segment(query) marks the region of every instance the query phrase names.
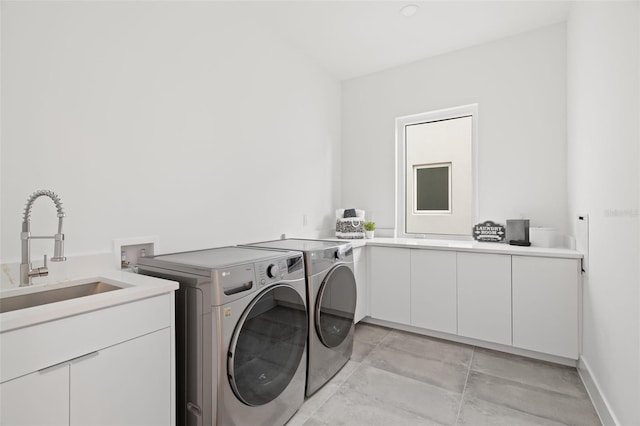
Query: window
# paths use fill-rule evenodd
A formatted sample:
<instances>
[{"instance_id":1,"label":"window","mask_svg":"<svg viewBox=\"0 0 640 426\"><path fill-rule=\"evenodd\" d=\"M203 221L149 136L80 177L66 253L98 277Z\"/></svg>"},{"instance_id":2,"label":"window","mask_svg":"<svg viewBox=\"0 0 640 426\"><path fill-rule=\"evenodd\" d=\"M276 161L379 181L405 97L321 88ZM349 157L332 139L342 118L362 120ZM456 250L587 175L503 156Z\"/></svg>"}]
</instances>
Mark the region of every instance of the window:
<instances>
[{"instance_id":1,"label":"window","mask_svg":"<svg viewBox=\"0 0 640 426\"><path fill-rule=\"evenodd\" d=\"M414 187L416 188L413 195L415 196L414 205L414 213L421 213L425 214L430 213L451 213L451 163L448 164L440 164L414 165Z\"/></svg>"},{"instance_id":2,"label":"window","mask_svg":"<svg viewBox=\"0 0 640 426\"><path fill-rule=\"evenodd\" d=\"M397 197L396 236L413 236L417 234L426 234L471 236L471 230L476 217L477 200L476 193L477 184L475 162L475 130L477 118L477 105L471 105L398 118L396 122L397 175Z\"/></svg>"}]
</instances>

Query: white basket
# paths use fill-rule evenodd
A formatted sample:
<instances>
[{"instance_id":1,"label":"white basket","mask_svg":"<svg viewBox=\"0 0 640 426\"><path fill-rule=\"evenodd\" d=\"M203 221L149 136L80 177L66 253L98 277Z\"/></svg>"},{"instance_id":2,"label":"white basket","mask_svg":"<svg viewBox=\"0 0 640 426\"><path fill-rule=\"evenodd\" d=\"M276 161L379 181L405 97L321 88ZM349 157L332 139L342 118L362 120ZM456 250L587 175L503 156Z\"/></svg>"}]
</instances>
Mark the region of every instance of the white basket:
<instances>
[{"instance_id":1,"label":"white basket","mask_svg":"<svg viewBox=\"0 0 640 426\"><path fill-rule=\"evenodd\" d=\"M343 218L345 209L338 209L336 212L336 237L342 239L363 239L365 235L364 227L365 217L365 210L356 209L356 217Z\"/></svg>"}]
</instances>

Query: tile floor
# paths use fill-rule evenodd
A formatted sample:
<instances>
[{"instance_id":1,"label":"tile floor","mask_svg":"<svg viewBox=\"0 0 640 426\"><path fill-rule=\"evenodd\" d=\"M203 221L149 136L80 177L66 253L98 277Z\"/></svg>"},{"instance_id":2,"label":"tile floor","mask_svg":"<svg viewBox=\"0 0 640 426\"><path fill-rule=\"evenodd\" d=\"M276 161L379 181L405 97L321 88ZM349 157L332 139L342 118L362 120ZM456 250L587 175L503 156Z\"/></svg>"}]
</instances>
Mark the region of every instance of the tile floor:
<instances>
[{"instance_id":1,"label":"tile floor","mask_svg":"<svg viewBox=\"0 0 640 426\"><path fill-rule=\"evenodd\" d=\"M287 426L365 425L370 426L435 425L509 425L600 425L599 420L575 368L568 367L372 325L361 323L356 324L353 357L332 380L306 401Z\"/></svg>"}]
</instances>

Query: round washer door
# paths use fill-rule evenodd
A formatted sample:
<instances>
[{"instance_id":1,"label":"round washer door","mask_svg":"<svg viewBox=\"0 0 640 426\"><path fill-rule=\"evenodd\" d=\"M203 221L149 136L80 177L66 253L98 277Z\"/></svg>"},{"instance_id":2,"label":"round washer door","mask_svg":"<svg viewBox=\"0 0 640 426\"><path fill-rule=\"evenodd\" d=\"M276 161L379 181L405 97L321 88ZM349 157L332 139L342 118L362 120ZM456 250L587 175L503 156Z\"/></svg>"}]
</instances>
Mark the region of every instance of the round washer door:
<instances>
[{"instance_id":1,"label":"round washer door","mask_svg":"<svg viewBox=\"0 0 640 426\"><path fill-rule=\"evenodd\" d=\"M231 387L238 398L244 403L251 406L263 405L277 398L285 389L295 375L305 351L308 327L306 311L303 299L291 286L279 284L268 288L252 301L241 317L234 332L228 354L228 374Z\"/></svg>"},{"instance_id":2,"label":"round washer door","mask_svg":"<svg viewBox=\"0 0 640 426\"><path fill-rule=\"evenodd\" d=\"M316 303L315 324L317 333L322 343L330 348L340 345L348 336L353 323L356 305L356 282L352 270L346 265L342 264L331 269L320 286Z\"/></svg>"}]
</instances>

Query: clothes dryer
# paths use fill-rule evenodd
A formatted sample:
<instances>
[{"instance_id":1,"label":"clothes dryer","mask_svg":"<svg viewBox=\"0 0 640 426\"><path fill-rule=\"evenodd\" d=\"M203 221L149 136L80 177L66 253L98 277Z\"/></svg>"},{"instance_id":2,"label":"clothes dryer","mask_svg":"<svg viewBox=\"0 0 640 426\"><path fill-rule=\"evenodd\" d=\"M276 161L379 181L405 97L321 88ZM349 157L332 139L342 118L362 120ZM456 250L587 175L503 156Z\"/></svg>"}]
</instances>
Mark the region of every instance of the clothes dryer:
<instances>
[{"instance_id":1,"label":"clothes dryer","mask_svg":"<svg viewBox=\"0 0 640 426\"><path fill-rule=\"evenodd\" d=\"M302 252L271 252L263 250L235 247L223 247L212 249L139 258L139 273L179 281L180 287L176 294L176 353L177 425L223 426L236 425L284 425L304 402L308 324L306 308L305 270Z\"/></svg>"},{"instance_id":2,"label":"clothes dryer","mask_svg":"<svg viewBox=\"0 0 640 426\"><path fill-rule=\"evenodd\" d=\"M297 239L284 239L250 244L248 247L259 247L271 250L289 250L302 251L304 255L307 283L307 303L309 326L306 395L310 396L326 383L344 366L351 356L353 347L354 319L357 293L355 277L353 271L353 251L351 243L321 240Z\"/></svg>"}]
</instances>

